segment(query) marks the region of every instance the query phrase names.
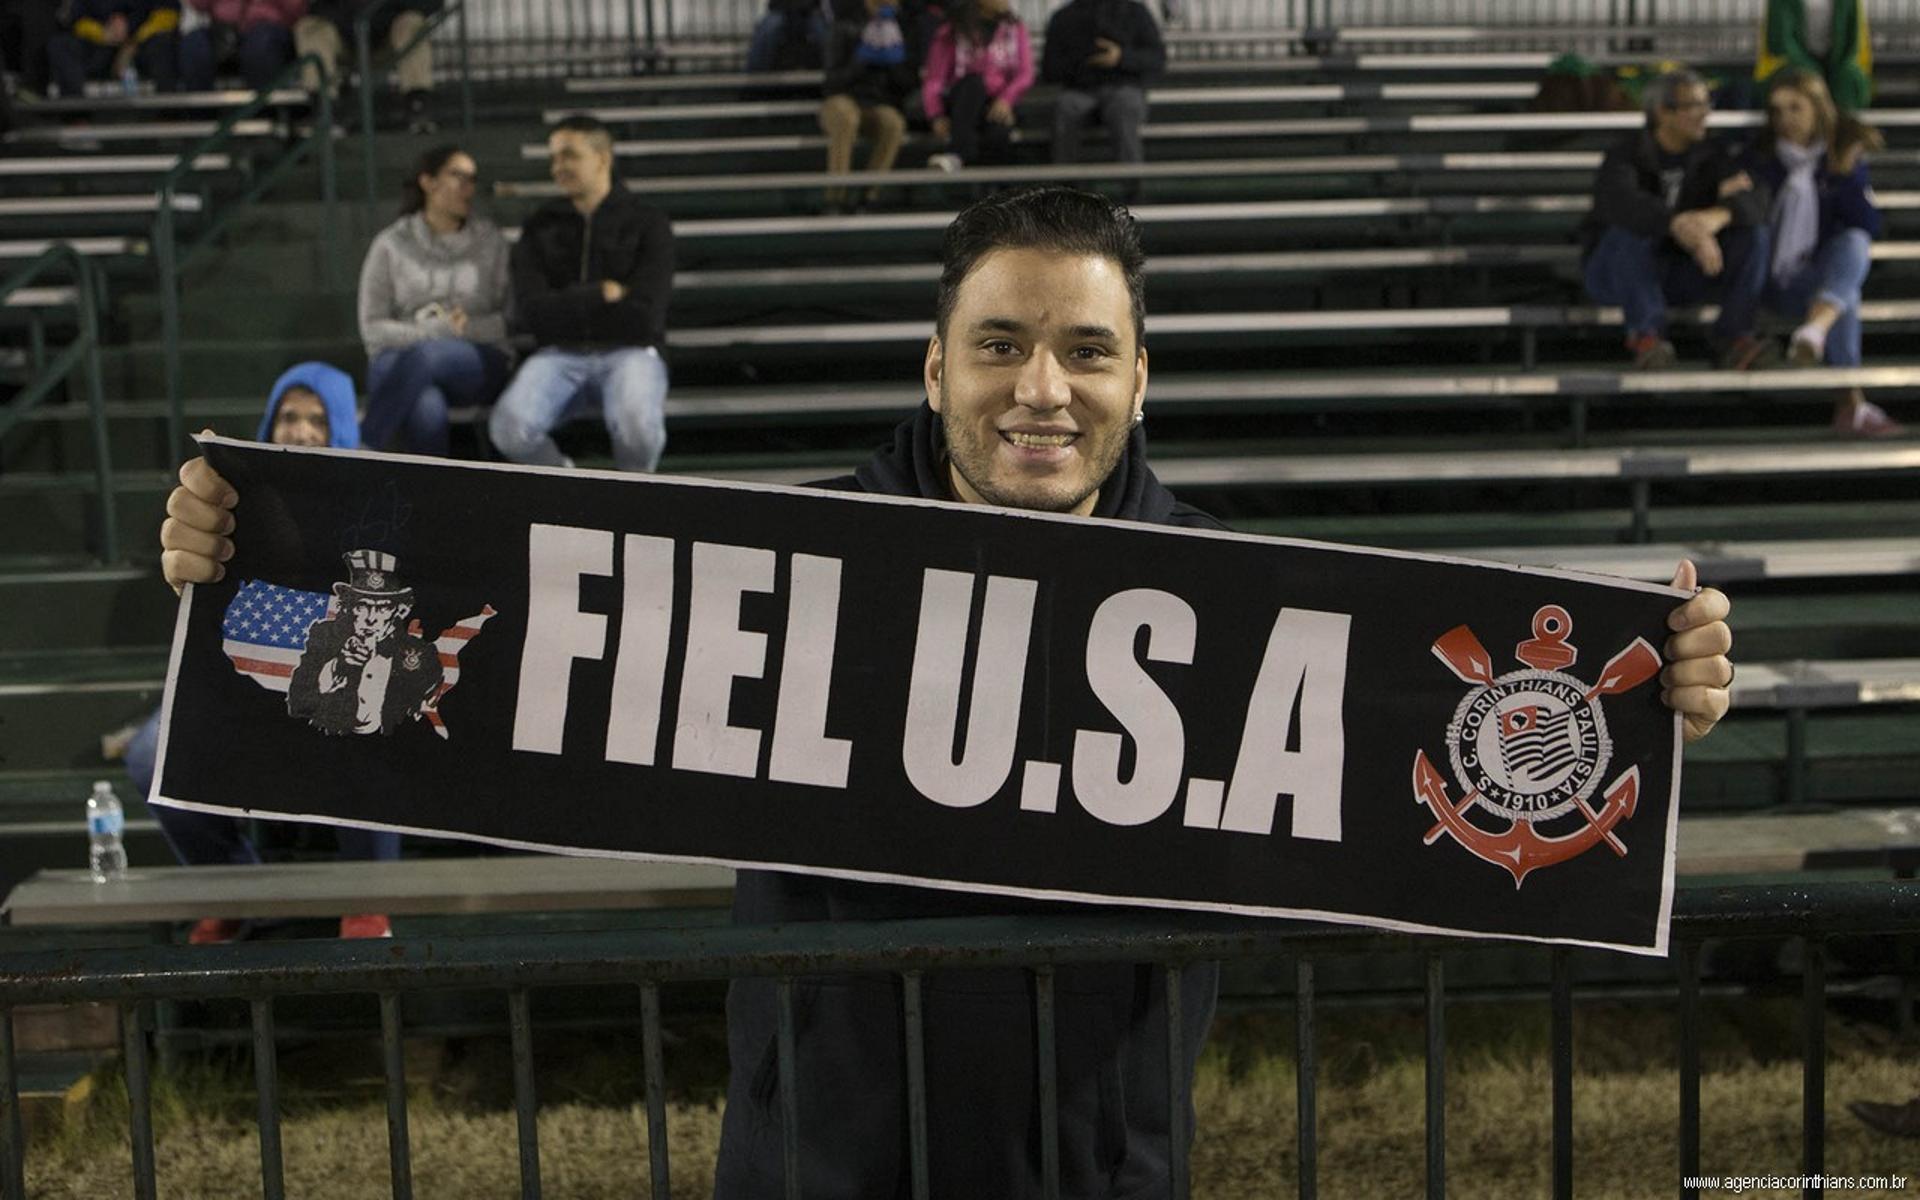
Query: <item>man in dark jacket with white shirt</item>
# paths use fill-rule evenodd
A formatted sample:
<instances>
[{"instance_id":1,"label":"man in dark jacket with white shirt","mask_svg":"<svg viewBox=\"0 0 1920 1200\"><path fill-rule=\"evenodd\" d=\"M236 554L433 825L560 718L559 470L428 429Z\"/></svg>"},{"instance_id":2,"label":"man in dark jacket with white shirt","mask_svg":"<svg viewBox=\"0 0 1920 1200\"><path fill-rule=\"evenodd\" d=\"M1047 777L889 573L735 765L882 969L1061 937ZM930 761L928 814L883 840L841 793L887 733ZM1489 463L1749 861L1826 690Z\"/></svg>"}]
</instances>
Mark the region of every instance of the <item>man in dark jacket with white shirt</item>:
<instances>
[{"instance_id":1,"label":"man in dark jacket with white shirt","mask_svg":"<svg viewBox=\"0 0 1920 1200\"><path fill-rule=\"evenodd\" d=\"M591 117L575 116L556 124L549 138L551 173L565 195L540 207L525 222L510 261L514 328L532 336L540 349L523 364L494 407L489 420L489 436L502 455L513 462L553 466L571 465L549 435L564 420L597 412L604 418L619 469L645 472L654 470L665 446L664 408L669 376L662 352L674 265L672 229L664 213L637 200L613 175L613 142L605 126Z\"/></svg>"},{"instance_id":2,"label":"man in dark jacket with white shirt","mask_svg":"<svg viewBox=\"0 0 1920 1200\"><path fill-rule=\"evenodd\" d=\"M1707 139L1709 101L1706 83L1691 71L1669 72L1648 84L1644 96L1648 127L1623 138L1607 151L1594 185L1593 206L1582 227L1586 289L1596 301L1624 309L1627 349L1637 369L1673 367L1677 357L1667 334L1667 305L1721 304L1711 333L1721 368L1743 370L1777 364L1779 350L1753 333L1769 267L1768 196L1739 166L1730 149Z\"/></svg>"},{"instance_id":3,"label":"man in dark jacket with white shirt","mask_svg":"<svg viewBox=\"0 0 1920 1200\"><path fill-rule=\"evenodd\" d=\"M1082 129L1096 117L1106 128L1120 163L1138 163L1144 160L1141 131L1147 114L1146 86L1165 66L1166 57L1161 32L1147 6L1139 0L1070 0L1048 21L1041 72L1044 81L1060 85L1053 120L1053 162L1066 163L1080 162Z\"/></svg>"}]
</instances>

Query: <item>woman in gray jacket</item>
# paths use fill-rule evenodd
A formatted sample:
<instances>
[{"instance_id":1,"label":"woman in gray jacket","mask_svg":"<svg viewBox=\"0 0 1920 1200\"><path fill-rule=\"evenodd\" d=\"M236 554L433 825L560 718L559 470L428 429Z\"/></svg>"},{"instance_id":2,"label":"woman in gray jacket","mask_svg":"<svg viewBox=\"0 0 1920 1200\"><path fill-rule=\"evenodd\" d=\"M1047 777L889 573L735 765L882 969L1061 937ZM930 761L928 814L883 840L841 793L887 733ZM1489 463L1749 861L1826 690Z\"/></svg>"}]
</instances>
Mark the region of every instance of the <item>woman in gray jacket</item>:
<instances>
[{"instance_id":1,"label":"woman in gray jacket","mask_svg":"<svg viewBox=\"0 0 1920 1200\"><path fill-rule=\"evenodd\" d=\"M496 226L472 213L477 171L473 158L450 144L423 153L404 189L401 217L375 237L362 267L358 299L359 325L368 358L367 409L362 425L363 444L372 449L397 448L416 453L447 455L449 407L490 405L505 385L510 365L505 319L508 287L508 246Z\"/></svg>"}]
</instances>

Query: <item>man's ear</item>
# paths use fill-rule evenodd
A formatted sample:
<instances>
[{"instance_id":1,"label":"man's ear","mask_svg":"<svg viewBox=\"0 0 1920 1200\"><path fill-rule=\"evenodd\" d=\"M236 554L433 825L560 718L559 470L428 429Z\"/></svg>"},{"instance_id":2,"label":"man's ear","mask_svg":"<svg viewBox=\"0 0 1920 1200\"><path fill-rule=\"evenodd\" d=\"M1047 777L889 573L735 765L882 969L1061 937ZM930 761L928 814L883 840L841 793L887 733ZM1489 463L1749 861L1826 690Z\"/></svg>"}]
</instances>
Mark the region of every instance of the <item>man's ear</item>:
<instances>
[{"instance_id":1,"label":"man's ear","mask_svg":"<svg viewBox=\"0 0 1920 1200\"><path fill-rule=\"evenodd\" d=\"M1133 411L1137 417L1143 410L1149 375L1149 363L1147 349L1142 345L1137 352L1135 367L1135 376L1133 398Z\"/></svg>"},{"instance_id":2,"label":"man's ear","mask_svg":"<svg viewBox=\"0 0 1920 1200\"><path fill-rule=\"evenodd\" d=\"M944 366L944 350L941 338L936 334L929 341L923 365L923 384L927 401L932 409L937 412L941 409L941 382Z\"/></svg>"}]
</instances>

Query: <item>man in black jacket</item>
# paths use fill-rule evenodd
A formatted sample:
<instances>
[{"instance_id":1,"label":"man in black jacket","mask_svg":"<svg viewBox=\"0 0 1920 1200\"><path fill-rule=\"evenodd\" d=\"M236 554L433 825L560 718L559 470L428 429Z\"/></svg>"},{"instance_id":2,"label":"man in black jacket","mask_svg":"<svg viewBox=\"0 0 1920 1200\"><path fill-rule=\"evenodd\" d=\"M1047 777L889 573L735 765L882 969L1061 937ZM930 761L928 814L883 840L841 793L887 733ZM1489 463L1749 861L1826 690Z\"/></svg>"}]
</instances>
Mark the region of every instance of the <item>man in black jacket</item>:
<instances>
[{"instance_id":1,"label":"man in black jacket","mask_svg":"<svg viewBox=\"0 0 1920 1200\"><path fill-rule=\"evenodd\" d=\"M1739 166L1727 148L1707 139L1708 89L1698 75L1682 69L1649 82L1644 95L1648 127L1624 138L1607 151L1595 183L1593 206L1582 227L1586 289L1596 301L1624 308L1627 347L1637 369L1672 367L1677 356L1666 334L1668 304L1721 303L1712 333L1721 368L1743 370L1776 364L1778 350L1752 333L1769 266L1768 197Z\"/></svg>"},{"instance_id":2,"label":"man in black jacket","mask_svg":"<svg viewBox=\"0 0 1920 1200\"><path fill-rule=\"evenodd\" d=\"M549 138L551 173L565 195L540 207L527 219L511 257L512 315L515 329L532 335L539 348L521 367L496 404L489 419L489 433L496 448L510 461L551 466L572 465L553 442L550 431L568 418L598 411L606 423L619 469L645 472L655 469L665 444L664 409L669 373L661 355L674 266L672 229L666 215L631 196L613 176L613 141L605 126L591 117L575 116L556 124Z\"/></svg>"},{"instance_id":3,"label":"man in black jacket","mask_svg":"<svg viewBox=\"0 0 1920 1200\"><path fill-rule=\"evenodd\" d=\"M1145 4L1137 0L1070 0L1048 22L1042 62L1042 79L1061 86L1053 115L1053 161L1061 164L1081 161L1081 130L1096 117L1107 129L1121 163L1143 162L1141 130L1147 113L1145 85L1165 67L1165 51L1160 29Z\"/></svg>"},{"instance_id":4,"label":"man in black jacket","mask_svg":"<svg viewBox=\"0 0 1920 1200\"><path fill-rule=\"evenodd\" d=\"M995 196L965 210L947 230L935 328L924 359L925 402L861 471L824 487L1205 529L1218 523L1172 496L1148 467L1140 422L1149 376L1144 327L1144 258L1131 216L1097 195L1056 187ZM1054 1038L1060 1195L1068 1200L1155 1200L1170 1193L1174 1102L1187 1106L1181 1129L1192 1131L1191 1079L1214 1006L1217 971L1191 963L1181 973L1182 1057L1170 1081L1165 972L1128 963L1056 967ZM931 1195L946 1200L1041 1196L1041 1113L1034 994L1024 970L971 970L927 975L921 992ZM844 976L794 980L793 1036L798 1193L821 1200L905 1197L911 1168L901 985L890 977ZM730 1080L716 1180L716 1200L761 1200L786 1190L777 982L742 977L728 993ZM734 918L744 924L1058 912L1061 904L743 869L736 877ZM1674 611L1663 688L1695 740L1727 710L1726 597L1708 588ZM184 466L162 534L164 576L176 586L218 578L232 552L233 490L199 458ZM1690 566L1675 581L1691 587Z\"/></svg>"},{"instance_id":5,"label":"man in black jacket","mask_svg":"<svg viewBox=\"0 0 1920 1200\"><path fill-rule=\"evenodd\" d=\"M966 209L946 231L935 330L924 360L925 403L857 474L821 485L835 489L1212 529L1220 523L1172 496L1148 466L1141 423L1149 372L1144 343L1144 258L1131 216L1098 195L1054 186L997 196ZM1172 1188L1166 975L1159 967L1101 964L1056 967L1054 992L1060 1195L1071 1200L1160 1200ZM933 1197L1028 1199L1043 1194L1034 992L1025 971L971 971L926 976L922 989L928 1154ZM824 1200L906 1196L910 1165L901 987L892 977L840 976L794 982L794 1075L799 1194ZM728 997L730 1080L716 1180L716 1200L753 1200L781 1194L784 1180L777 985L769 978L734 981ZM736 878L734 917L741 924L1034 914L1067 910L1060 904L743 869ZM1666 687L1695 739L1726 710L1725 597L1709 589L1677 610ZM1194 1129L1188 1092L1216 1001L1217 967L1190 963L1181 976L1182 1061L1178 1080L1185 1131Z\"/></svg>"}]
</instances>

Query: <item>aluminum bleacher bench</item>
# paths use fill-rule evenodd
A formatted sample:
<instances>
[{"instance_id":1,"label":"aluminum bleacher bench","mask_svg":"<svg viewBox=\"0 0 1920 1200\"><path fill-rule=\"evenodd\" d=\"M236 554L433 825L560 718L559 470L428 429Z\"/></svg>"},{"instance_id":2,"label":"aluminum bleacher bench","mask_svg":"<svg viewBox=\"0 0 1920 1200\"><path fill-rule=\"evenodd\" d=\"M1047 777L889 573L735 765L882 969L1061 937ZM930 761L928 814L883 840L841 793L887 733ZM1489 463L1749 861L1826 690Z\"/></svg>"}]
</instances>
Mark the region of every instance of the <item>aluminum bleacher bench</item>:
<instances>
[{"instance_id":1,"label":"aluminum bleacher bench","mask_svg":"<svg viewBox=\"0 0 1920 1200\"><path fill-rule=\"evenodd\" d=\"M77 288L62 286L20 288L8 294L4 303L9 307L28 309L53 308L63 308L72 306L78 298Z\"/></svg>"},{"instance_id":2,"label":"aluminum bleacher bench","mask_svg":"<svg viewBox=\"0 0 1920 1200\"><path fill-rule=\"evenodd\" d=\"M182 92L130 95L116 94L66 99L39 100L22 110L28 113L113 115L122 112L141 112L154 110L223 109L239 108L255 100L257 93L250 90L235 89L200 92ZM267 104L274 106L303 106L310 102L312 96L302 89L278 89L268 95Z\"/></svg>"},{"instance_id":3,"label":"aluminum bleacher bench","mask_svg":"<svg viewBox=\"0 0 1920 1200\"><path fill-rule=\"evenodd\" d=\"M332 918L350 912L377 911L399 915L726 908L731 902L734 872L723 867L542 855L477 858L433 858L383 862L268 863L244 866L152 867L132 869L124 880L96 885L85 870L41 870L16 886L0 908L7 925L26 928L189 923L203 918L260 919ZM1698 876L1878 865L1901 867L1920 861L1920 809L1873 808L1831 813L1767 813L1736 817L1683 817L1680 822L1676 874Z\"/></svg>"},{"instance_id":4,"label":"aluminum bleacher bench","mask_svg":"<svg viewBox=\"0 0 1920 1200\"><path fill-rule=\"evenodd\" d=\"M158 212L160 200L156 193L136 195L118 195L0 198L0 218L18 217L96 216ZM171 209L180 212L199 212L203 206L201 196L188 193L173 195Z\"/></svg>"},{"instance_id":5,"label":"aluminum bleacher bench","mask_svg":"<svg viewBox=\"0 0 1920 1200\"><path fill-rule=\"evenodd\" d=\"M1340 220L1392 217L1492 215L1525 213L1581 215L1591 207L1591 198L1584 194L1537 195L1368 197L1251 201L1231 203L1146 203L1131 210L1136 221L1146 225L1189 222L1211 226L1238 221ZM823 234L869 234L887 232L938 232L951 223L956 213L942 210L838 216L790 215L681 220L673 223L676 240L715 238L817 237ZM1882 211L1920 210L1920 190L1878 191L1877 202ZM518 239L517 226L504 231L510 239Z\"/></svg>"},{"instance_id":6,"label":"aluminum bleacher bench","mask_svg":"<svg viewBox=\"0 0 1920 1200\"><path fill-rule=\"evenodd\" d=\"M1607 132L1641 129L1645 119L1636 112L1612 113L1487 113L1378 115L1267 120L1233 120L1147 123L1142 136L1151 141L1242 139L1260 137L1317 137L1393 134L1485 133L1490 134ZM697 156L824 149L825 137L806 133L719 138L707 136L615 142L618 157ZM1875 109L1872 114L1875 125L1884 129L1920 128L1920 109ZM1721 129L1753 129L1764 123L1764 113L1722 110L1711 115L1711 125ZM522 146L522 157L529 160L546 158L545 143L529 143ZM1051 136L1044 130L1018 130L1022 143L1045 143ZM930 135L912 135L907 143L931 145L936 141Z\"/></svg>"},{"instance_id":7,"label":"aluminum bleacher bench","mask_svg":"<svg viewBox=\"0 0 1920 1200\"><path fill-rule=\"evenodd\" d=\"M1343 71L1385 73L1455 73L1544 72L1562 52L1533 50L1423 52L1341 51L1323 55L1297 54L1271 58L1173 59L1167 65L1166 78L1198 77L1215 74L1308 75L1322 78ZM566 93L585 96L667 92L785 90L819 86L821 71L804 70L780 72L708 72L606 77L569 78L562 84ZM1719 51L1690 55L1688 62L1697 67L1752 67L1751 50L1735 54ZM1912 66L1920 58L1912 54L1876 53L1876 63L1882 73L1878 86L1900 83L1893 68ZM1646 54L1596 51L1582 56L1595 66L1645 66Z\"/></svg>"},{"instance_id":8,"label":"aluminum bleacher bench","mask_svg":"<svg viewBox=\"0 0 1920 1200\"><path fill-rule=\"evenodd\" d=\"M53 144L76 148L88 148L94 144L109 141L125 142L200 139L214 134L219 123L209 120L184 120L115 123L81 126L45 126L16 129L0 136L0 145ZM252 118L235 122L231 128L237 137L266 137L275 135L282 127L274 121L263 118Z\"/></svg>"},{"instance_id":9,"label":"aluminum bleacher bench","mask_svg":"<svg viewBox=\"0 0 1920 1200\"><path fill-rule=\"evenodd\" d=\"M1784 713L1787 723L1785 800L1789 805L1803 803L1807 795L1807 744L1809 712L1816 709L1856 709L1869 706L1920 703L1920 659L1877 659L1738 664L1730 690L1732 711L1774 710Z\"/></svg>"},{"instance_id":10,"label":"aluminum bleacher bench","mask_svg":"<svg viewBox=\"0 0 1920 1200\"><path fill-rule=\"evenodd\" d=\"M72 177L126 174L166 174L179 162L179 156L163 154L118 155L0 158L0 178L15 177L36 178L49 175ZM191 169L204 172L229 170L233 164L229 154L212 153L195 156Z\"/></svg>"},{"instance_id":11,"label":"aluminum bleacher bench","mask_svg":"<svg viewBox=\"0 0 1920 1200\"><path fill-rule=\"evenodd\" d=\"M1075 164L1072 174L1081 181L1221 179L1230 177L1319 176L1496 173L1504 175L1539 172L1588 173L1597 169L1602 157L1599 151L1547 151L1329 155L1305 157L1175 161L1135 164L1109 163ZM635 195L758 193L845 186L911 186L968 187L978 184L1049 182L1059 179L1062 168L1052 164L973 167L955 174L930 168L902 168L890 172L832 175L822 171L749 173L687 176L669 175L623 181ZM510 198L548 198L560 195L558 186L547 180L497 181L495 195ZM1920 150L1891 150L1872 156L1875 167L1920 167Z\"/></svg>"},{"instance_id":12,"label":"aluminum bleacher bench","mask_svg":"<svg viewBox=\"0 0 1920 1200\"><path fill-rule=\"evenodd\" d=\"M1484 267L1530 265L1572 266L1580 261L1580 247L1565 244L1551 245L1479 245L1342 250L1279 251L1238 254L1169 255L1149 260L1146 273L1152 278L1223 274L1331 273L1437 267ZM932 283L938 280L940 266L934 262L828 267L714 269L678 272L673 283L676 294L715 289L756 289L803 286L860 289L886 284ZM1873 242L1871 256L1874 261L1920 261L1920 241Z\"/></svg>"},{"instance_id":13,"label":"aluminum bleacher bench","mask_svg":"<svg viewBox=\"0 0 1920 1200\"><path fill-rule=\"evenodd\" d=\"M86 871L42 870L15 887L0 908L0 917L14 926L133 924L194 921L204 917L249 918L337 917L346 913L378 911L394 915L716 907L730 904L733 872L724 867L541 855L482 858L439 858L386 862L327 862L131 869L124 881L95 885Z\"/></svg>"},{"instance_id":14,"label":"aluminum bleacher bench","mask_svg":"<svg viewBox=\"0 0 1920 1200\"><path fill-rule=\"evenodd\" d=\"M1920 808L1851 808L1830 812L1764 812L1738 816L1682 817L1679 824L1675 874L1689 876L1730 875L1873 868L1909 873L1920 866Z\"/></svg>"},{"instance_id":15,"label":"aluminum bleacher bench","mask_svg":"<svg viewBox=\"0 0 1920 1200\"><path fill-rule=\"evenodd\" d=\"M1435 102L1442 101L1526 101L1537 93L1533 83L1495 83L1437 83L1326 84L1286 86L1235 86L1154 89L1150 98L1155 109L1210 104L1253 104L1257 105L1318 104L1369 101ZM636 105L589 108L584 111L606 122L641 122L728 118L749 119L782 116L813 116L819 108L819 100L803 99L780 101L740 101L705 104ZM542 120L551 126L580 109L547 109Z\"/></svg>"},{"instance_id":16,"label":"aluminum bleacher bench","mask_svg":"<svg viewBox=\"0 0 1920 1200\"><path fill-rule=\"evenodd\" d=\"M144 253L144 240L122 237L81 237L56 239L71 246L83 255L94 256L108 256ZM0 260L31 258L37 256L56 243L53 239L18 239L0 241Z\"/></svg>"},{"instance_id":17,"label":"aluminum bleacher bench","mask_svg":"<svg viewBox=\"0 0 1920 1200\"><path fill-rule=\"evenodd\" d=\"M1150 328L1159 336L1271 333L1275 334L1388 329L1544 329L1617 325L1622 321L1620 309L1588 306L1524 305L1481 307L1186 313L1155 317ZM848 344L925 341L929 327L924 320L712 327L671 331L668 343L679 349L715 349L746 346ZM1655 390L1652 384L1621 384L1622 377L1610 371L1589 376L1573 373L1561 375L1549 394L1593 394L1598 391ZM1865 324L1920 321L1920 301L1865 301L1859 310ZM1709 307L1672 313L1674 321L1709 322L1718 310ZM1814 387L1812 374L1792 371L1778 377L1801 380L1800 387ZM1673 372L1683 378L1673 386L1682 386L1697 373ZM1702 385L1698 390L1725 390L1722 385ZM1770 387L1760 381L1747 391ZM1505 385L1489 381L1488 387L1498 389ZM1792 383L1771 385L1787 390Z\"/></svg>"},{"instance_id":18,"label":"aluminum bleacher bench","mask_svg":"<svg viewBox=\"0 0 1920 1200\"><path fill-rule=\"evenodd\" d=\"M1802 540L1738 540L1639 544L1469 548L1448 552L1457 556L1532 566L1547 566L1661 583L1670 578L1675 564L1683 558L1694 561L1703 583L1719 586L1763 580L1824 579L1920 574L1920 537L1893 537Z\"/></svg>"},{"instance_id":19,"label":"aluminum bleacher bench","mask_svg":"<svg viewBox=\"0 0 1920 1200\"><path fill-rule=\"evenodd\" d=\"M1415 400L1480 406L1499 401L1560 397L1581 404L1596 396L1821 391L1850 386L1872 391L1920 388L1920 364L1759 372L1684 370L1653 372L1614 371L1524 372L1509 368L1421 370L1394 372L1259 372L1168 374L1156 376L1152 390L1153 410L1214 411L1238 406L1383 404L1401 407ZM812 385L677 389L667 400L666 416L677 423L717 424L779 420L884 420L901 416L912 403L911 394L895 384L816 384ZM930 323L919 323L916 341L928 335Z\"/></svg>"}]
</instances>

